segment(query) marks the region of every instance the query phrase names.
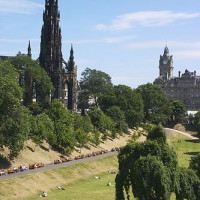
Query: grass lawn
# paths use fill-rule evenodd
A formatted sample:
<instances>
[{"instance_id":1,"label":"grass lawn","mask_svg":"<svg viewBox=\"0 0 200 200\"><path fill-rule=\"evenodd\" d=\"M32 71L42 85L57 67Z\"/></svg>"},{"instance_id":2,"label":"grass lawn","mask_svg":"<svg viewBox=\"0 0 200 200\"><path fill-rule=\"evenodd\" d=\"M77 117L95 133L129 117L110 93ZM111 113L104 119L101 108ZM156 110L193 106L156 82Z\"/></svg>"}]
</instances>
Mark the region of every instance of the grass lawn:
<instances>
[{"instance_id":1,"label":"grass lawn","mask_svg":"<svg viewBox=\"0 0 200 200\"><path fill-rule=\"evenodd\" d=\"M178 157L178 160L179 166L186 167L190 166L189 165L189 162L192 156L197 155L195 154L200 153L200 144L198 141L194 140L193 140L174 131L168 139L168 141L169 145L173 147L177 153Z\"/></svg>"},{"instance_id":2,"label":"grass lawn","mask_svg":"<svg viewBox=\"0 0 200 200\"><path fill-rule=\"evenodd\" d=\"M114 175L107 173L102 173L104 174L100 174L96 175L102 177L102 179L96 179L93 177L91 177L87 179L78 181L74 183L64 186L67 189L63 191L58 189L52 190L48 193L48 199L51 200L58 200L56 199L63 200L110 200L114 200L115 194L115 175ZM31 200L40 199L38 194L30 198L25 199L27 200ZM111 182L112 186L107 186L107 182Z\"/></svg>"}]
</instances>

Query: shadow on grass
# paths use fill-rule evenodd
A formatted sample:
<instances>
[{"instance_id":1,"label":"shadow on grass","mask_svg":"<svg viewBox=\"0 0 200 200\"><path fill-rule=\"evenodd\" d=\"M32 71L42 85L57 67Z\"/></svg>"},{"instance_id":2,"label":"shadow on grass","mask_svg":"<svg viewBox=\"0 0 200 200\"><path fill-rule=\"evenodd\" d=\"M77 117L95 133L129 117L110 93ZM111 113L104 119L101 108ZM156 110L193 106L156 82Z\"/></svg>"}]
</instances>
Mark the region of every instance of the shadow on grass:
<instances>
[{"instance_id":1,"label":"shadow on grass","mask_svg":"<svg viewBox=\"0 0 200 200\"><path fill-rule=\"evenodd\" d=\"M183 153L189 155L194 156L200 153L200 152L185 152L187 153Z\"/></svg>"},{"instance_id":2,"label":"shadow on grass","mask_svg":"<svg viewBox=\"0 0 200 200\"><path fill-rule=\"evenodd\" d=\"M11 165L10 161L5 157L0 154L0 169L6 169L10 167Z\"/></svg>"},{"instance_id":3,"label":"shadow on grass","mask_svg":"<svg viewBox=\"0 0 200 200\"><path fill-rule=\"evenodd\" d=\"M29 149L31 152L35 152L35 151L32 147L26 146L28 150Z\"/></svg>"},{"instance_id":4,"label":"shadow on grass","mask_svg":"<svg viewBox=\"0 0 200 200\"><path fill-rule=\"evenodd\" d=\"M47 148L42 145L40 145L40 148L47 152L49 152L49 149Z\"/></svg>"},{"instance_id":5,"label":"shadow on grass","mask_svg":"<svg viewBox=\"0 0 200 200\"><path fill-rule=\"evenodd\" d=\"M199 139L195 139L193 140L185 140L186 142L195 143L200 143L200 140Z\"/></svg>"}]
</instances>

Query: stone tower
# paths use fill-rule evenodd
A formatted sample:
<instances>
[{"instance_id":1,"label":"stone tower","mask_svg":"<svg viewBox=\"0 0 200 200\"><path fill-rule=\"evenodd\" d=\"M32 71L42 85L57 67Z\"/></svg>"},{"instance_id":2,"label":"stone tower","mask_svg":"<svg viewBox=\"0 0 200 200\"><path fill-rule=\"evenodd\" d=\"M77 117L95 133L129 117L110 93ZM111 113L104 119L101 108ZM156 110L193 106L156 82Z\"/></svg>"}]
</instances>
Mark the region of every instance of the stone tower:
<instances>
[{"instance_id":1,"label":"stone tower","mask_svg":"<svg viewBox=\"0 0 200 200\"><path fill-rule=\"evenodd\" d=\"M58 0L45 0L45 10L43 13L43 21L44 23L42 27L41 36L41 44L39 60L40 65L44 68L50 77L55 89L54 96L51 98L58 98L67 108L72 110L76 110L76 104L77 100L75 99L77 95L75 95L77 92L77 77L77 69L75 65L73 54L73 47L71 50L70 60L68 63L64 61L62 54L62 42L61 29L59 25L60 19L60 13L58 10Z\"/></svg>"},{"instance_id":2,"label":"stone tower","mask_svg":"<svg viewBox=\"0 0 200 200\"><path fill-rule=\"evenodd\" d=\"M64 77L64 87L65 93L68 92L65 95L65 99L67 99L67 102L64 104L68 103L67 104L68 109L72 110L76 110L77 104L77 66L75 65L74 58L74 53L72 45L71 48L69 60L66 67Z\"/></svg>"},{"instance_id":3,"label":"stone tower","mask_svg":"<svg viewBox=\"0 0 200 200\"><path fill-rule=\"evenodd\" d=\"M169 79L168 78L174 77L173 76L173 56L171 55L169 55L169 50L167 46L166 46L164 50L164 52L163 56L160 56L159 67L159 71L160 71L159 75L160 77L162 76L165 81Z\"/></svg>"},{"instance_id":4,"label":"stone tower","mask_svg":"<svg viewBox=\"0 0 200 200\"><path fill-rule=\"evenodd\" d=\"M28 50L27 57L28 55L31 59L32 55L31 50L30 40L29 39Z\"/></svg>"},{"instance_id":5,"label":"stone tower","mask_svg":"<svg viewBox=\"0 0 200 200\"><path fill-rule=\"evenodd\" d=\"M43 21L44 23L42 27L41 36L41 46L39 60L40 64L47 72L50 77L55 89L54 98L58 98L60 99L62 95L62 84L61 80L62 68L62 54L61 47L62 49L61 42L61 30L59 26L60 16L60 14L58 10L58 0L45 0L45 10L43 14Z\"/></svg>"}]
</instances>

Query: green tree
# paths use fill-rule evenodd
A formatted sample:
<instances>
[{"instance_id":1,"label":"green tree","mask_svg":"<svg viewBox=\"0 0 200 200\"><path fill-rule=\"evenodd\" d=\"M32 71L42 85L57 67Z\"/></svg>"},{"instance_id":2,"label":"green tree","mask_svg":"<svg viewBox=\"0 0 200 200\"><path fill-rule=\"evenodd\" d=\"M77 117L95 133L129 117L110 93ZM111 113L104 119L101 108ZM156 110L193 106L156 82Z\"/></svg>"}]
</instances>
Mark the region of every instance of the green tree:
<instances>
[{"instance_id":1,"label":"green tree","mask_svg":"<svg viewBox=\"0 0 200 200\"><path fill-rule=\"evenodd\" d=\"M80 152L82 147L83 148L87 143L89 139L88 136L88 135L83 129L79 129L75 131L75 136L77 143L78 141L78 145L80 148Z\"/></svg>"},{"instance_id":2,"label":"green tree","mask_svg":"<svg viewBox=\"0 0 200 200\"><path fill-rule=\"evenodd\" d=\"M33 117L32 121L33 128L32 137L31 137L34 142L39 145L45 140L52 146L56 144L56 135L54 133L54 125L50 118L49 118L47 114L43 113L35 117Z\"/></svg>"},{"instance_id":3,"label":"green tree","mask_svg":"<svg viewBox=\"0 0 200 200\"><path fill-rule=\"evenodd\" d=\"M178 200L182 200L186 199L191 200L196 200L200 199L200 181L199 179L193 170L184 168L180 168L178 172L176 190L175 189L176 199Z\"/></svg>"},{"instance_id":4,"label":"green tree","mask_svg":"<svg viewBox=\"0 0 200 200\"><path fill-rule=\"evenodd\" d=\"M25 142L30 131L30 114L28 110L20 104L22 97L22 91L17 82L16 78L17 74L13 66L7 61L0 61L0 122L1 120L0 129L0 146L4 146L9 148L10 152L10 157L11 159L17 156L24 146L24 142Z\"/></svg>"},{"instance_id":5,"label":"green tree","mask_svg":"<svg viewBox=\"0 0 200 200\"><path fill-rule=\"evenodd\" d=\"M190 163L189 168L194 170L199 178L200 178L200 154L199 152L196 156L192 157Z\"/></svg>"},{"instance_id":6,"label":"green tree","mask_svg":"<svg viewBox=\"0 0 200 200\"><path fill-rule=\"evenodd\" d=\"M158 125L152 129L149 133L147 137L148 140L159 140L157 141L163 143L161 144L166 144L166 135L165 131L164 131L162 126L160 125Z\"/></svg>"},{"instance_id":7,"label":"green tree","mask_svg":"<svg viewBox=\"0 0 200 200\"><path fill-rule=\"evenodd\" d=\"M92 98L93 98L94 102L92 106L98 106L98 98L103 94L107 93L112 85L111 81L111 77L107 74L101 71L96 70L87 68L81 75L80 85L83 92L81 93L79 97L79 101L78 105L80 109L86 109L90 107L89 103L89 99Z\"/></svg>"},{"instance_id":8,"label":"green tree","mask_svg":"<svg viewBox=\"0 0 200 200\"><path fill-rule=\"evenodd\" d=\"M104 134L105 138L105 140L108 135L108 131L112 132L111 133L111 136L115 137L116 133L115 124L111 118L107 116L99 109L95 107L96 108L91 109L88 113L89 117L90 115L91 121L94 127Z\"/></svg>"},{"instance_id":9,"label":"green tree","mask_svg":"<svg viewBox=\"0 0 200 200\"><path fill-rule=\"evenodd\" d=\"M100 135L101 135L99 131L97 130L93 130L91 134L90 135L90 139L89 137L90 141L91 142L97 146L100 144Z\"/></svg>"},{"instance_id":10,"label":"green tree","mask_svg":"<svg viewBox=\"0 0 200 200\"><path fill-rule=\"evenodd\" d=\"M101 108L104 112L108 112L105 110L108 110L110 107L115 106L119 107L124 113L126 120L126 122L130 128L131 128L135 127L139 125L143 119L144 116L143 111L143 102L140 94L139 94L134 91L129 87L124 85L117 85L119 86L114 86L112 90L110 90L108 94L102 95L99 99L99 103Z\"/></svg>"},{"instance_id":11,"label":"green tree","mask_svg":"<svg viewBox=\"0 0 200 200\"><path fill-rule=\"evenodd\" d=\"M156 199L155 195L159 197L158 199L169 199L170 195L174 190L176 181L177 165L177 157L175 152L166 144L160 144L159 140L148 140L143 143L130 143L121 149L118 157L119 167L119 171L116 177L116 200L124 200L125 197L124 190L128 199L130 198L129 192L131 186L134 197L141 199ZM145 192L147 194L145 197Z\"/></svg>"},{"instance_id":12,"label":"green tree","mask_svg":"<svg viewBox=\"0 0 200 200\"><path fill-rule=\"evenodd\" d=\"M64 153L67 153L73 150L76 142L75 137L73 130L73 114L69 111L67 111L62 103L57 100L54 100L50 105L50 106L45 112L53 122L54 126L54 132L56 136L56 144L53 146Z\"/></svg>"},{"instance_id":13,"label":"green tree","mask_svg":"<svg viewBox=\"0 0 200 200\"><path fill-rule=\"evenodd\" d=\"M200 112L197 112L195 115L194 121L194 125L197 132L200 137Z\"/></svg>"},{"instance_id":14,"label":"green tree","mask_svg":"<svg viewBox=\"0 0 200 200\"><path fill-rule=\"evenodd\" d=\"M134 196L141 200L149 200L162 199L169 200L171 195L170 188L170 181L165 167L158 157L150 156L149 155L146 157L142 157L137 160L134 165L132 170L131 171L130 178L134 194Z\"/></svg>"},{"instance_id":15,"label":"green tree","mask_svg":"<svg viewBox=\"0 0 200 200\"><path fill-rule=\"evenodd\" d=\"M174 118L176 122L181 122L183 118L184 117L187 110L186 106L179 100L177 99L173 99L175 100L170 101L171 109L171 117L172 121Z\"/></svg>"},{"instance_id":16,"label":"green tree","mask_svg":"<svg viewBox=\"0 0 200 200\"><path fill-rule=\"evenodd\" d=\"M170 108L169 101L166 96L163 90L158 86L153 84L147 83L149 84L142 85L138 87L135 91L140 94L141 94L143 100L144 106L144 117L145 121L148 121L153 123L158 124L160 123L165 124L169 118L171 112L169 108Z\"/></svg>"},{"instance_id":17,"label":"green tree","mask_svg":"<svg viewBox=\"0 0 200 200\"><path fill-rule=\"evenodd\" d=\"M86 133L90 133L93 129L91 121L90 116L86 114L87 115L82 116L79 114L74 112L73 114L72 112L74 119L74 129L75 131L79 129L83 129Z\"/></svg>"},{"instance_id":18,"label":"green tree","mask_svg":"<svg viewBox=\"0 0 200 200\"><path fill-rule=\"evenodd\" d=\"M45 108L49 106L50 102L50 95L53 94L54 89L49 76L47 75L46 71L42 68L40 66L38 62L39 61L34 61L28 56L22 54L18 54L17 56L10 59L10 61L12 64L16 69L18 73L19 83L22 88L23 88L24 94L24 104L27 105L32 103L33 98L36 98L37 102L41 107Z\"/></svg>"},{"instance_id":19,"label":"green tree","mask_svg":"<svg viewBox=\"0 0 200 200\"><path fill-rule=\"evenodd\" d=\"M124 113L120 108L116 106L113 106L111 107L106 110L106 114L110 117L112 118L112 119L116 124L116 129L119 134L126 133L128 133L128 123L127 125L125 115Z\"/></svg>"}]
</instances>

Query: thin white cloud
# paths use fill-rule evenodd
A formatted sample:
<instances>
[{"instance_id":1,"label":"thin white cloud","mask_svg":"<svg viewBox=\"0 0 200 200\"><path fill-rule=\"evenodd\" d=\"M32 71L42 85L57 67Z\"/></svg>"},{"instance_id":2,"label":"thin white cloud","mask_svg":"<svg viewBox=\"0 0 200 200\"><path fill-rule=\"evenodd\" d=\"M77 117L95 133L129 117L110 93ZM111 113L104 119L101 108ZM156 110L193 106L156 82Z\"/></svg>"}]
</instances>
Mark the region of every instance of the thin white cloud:
<instances>
[{"instance_id":1,"label":"thin white cloud","mask_svg":"<svg viewBox=\"0 0 200 200\"><path fill-rule=\"evenodd\" d=\"M146 27L163 26L174 22L178 20L185 20L200 17L200 13L192 13L182 12L164 11L143 11L145 12L141 12L129 13L118 16L113 20L112 20L110 25L100 24L96 25L94 29L101 30L106 30L113 31L131 29L129 28L140 26Z\"/></svg>"},{"instance_id":2,"label":"thin white cloud","mask_svg":"<svg viewBox=\"0 0 200 200\"><path fill-rule=\"evenodd\" d=\"M7 13L14 13L29 14L34 12L39 9L42 9L44 5L37 3L27 0L0 0L0 12Z\"/></svg>"},{"instance_id":3,"label":"thin white cloud","mask_svg":"<svg viewBox=\"0 0 200 200\"><path fill-rule=\"evenodd\" d=\"M86 44L84 43L90 44L105 43L109 43L111 44L124 42L128 41L136 37L134 36L123 36L119 37L112 37L104 38L90 39L80 40L68 41L64 41L68 43L79 44Z\"/></svg>"},{"instance_id":4,"label":"thin white cloud","mask_svg":"<svg viewBox=\"0 0 200 200\"><path fill-rule=\"evenodd\" d=\"M200 59L200 49L195 49L190 50L180 51L175 51L173 54L176 59L182 59L180 60L187 59Z\"/></svg>"},{"instance_id":5,"label":"thin white cloud","mask_svg":"<svg viewBox=\"0 0 200 200\"><path fill-rule=\"evenodd\" d=\"M132 43L125 45L126 48L133 49L148 49L159 48L163 48L166 44L166 42L169 47L169 49L180 48L200 48L200 41L171 41L167 41L167 42L163 40L155 40L157 41L152 41L140 42Z\"/></svg>"}]
</instances>

